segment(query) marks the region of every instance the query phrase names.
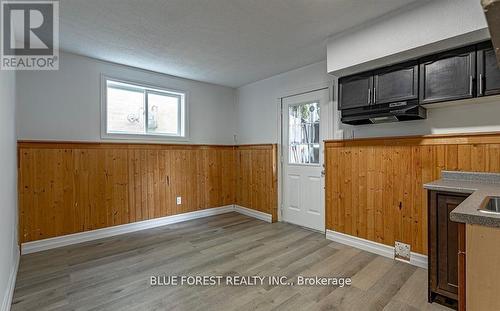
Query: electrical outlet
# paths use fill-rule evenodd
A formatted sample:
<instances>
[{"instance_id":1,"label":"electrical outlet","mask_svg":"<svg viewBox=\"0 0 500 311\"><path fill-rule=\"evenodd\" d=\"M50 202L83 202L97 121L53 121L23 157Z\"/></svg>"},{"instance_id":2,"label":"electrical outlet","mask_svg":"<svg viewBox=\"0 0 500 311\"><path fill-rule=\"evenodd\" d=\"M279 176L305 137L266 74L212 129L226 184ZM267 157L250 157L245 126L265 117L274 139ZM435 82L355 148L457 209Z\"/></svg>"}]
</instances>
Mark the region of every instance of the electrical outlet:
<instances>
[{"instance_id":1,"label":"electrical outlet","mask_svg":"<svg viewBox=\"0 0 500 311\"><path fill-rule=\"evenodd\" d=\"M179 196L177 196L176 199L176 203L177 205L181 205L182 203L182 198Z\"/></svg>"},{"instance_id":2,"label":"electrical outlet","mask_svg":"<svg viewBox=\"0 0 500 311\"><path fill-rule=\"evenodd\" d=\"M410 261L411 249L411 245L396 241L395 244L395 259L405 261Z\"/></svg>"}]
</instances>

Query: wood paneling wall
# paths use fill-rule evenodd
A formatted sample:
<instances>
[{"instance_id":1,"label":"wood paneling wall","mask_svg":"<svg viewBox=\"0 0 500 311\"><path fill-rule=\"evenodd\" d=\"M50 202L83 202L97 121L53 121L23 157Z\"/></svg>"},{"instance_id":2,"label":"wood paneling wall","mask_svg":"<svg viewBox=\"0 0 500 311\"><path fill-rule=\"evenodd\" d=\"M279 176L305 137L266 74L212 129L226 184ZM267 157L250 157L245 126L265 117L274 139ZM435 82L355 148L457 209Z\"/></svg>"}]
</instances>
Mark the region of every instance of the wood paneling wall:
<instances>
[{"instance_id":1,"label":"wood paneling wall","mask_svg":"<svg viewBox=\"0 0 500 311\"><path fill-rule=\"evenodd\" d=\"M236 204L241 206L246 207L272 215L273 222L277 221L277 146L273 144L267 145L245 145L237 147L236 164L236 177L237 183L236 200Z\"/></svg>"},{"instance_id":2,"label":"wood paneling wall","mask_svg":"<svg viewBox=\"0 0 500 311\"><path fill-rule=\"evenodd\" d=\"M243 168L242 162L237 162L238 146L160 145L146 144L19 142L19 212L20 243L102 228L215 207L235 204L237 192L236 168ZM239 201L242 206L263 211L272 209L269 204L274 188L270 173L262 172L262 179L256 178L251 179L252 187L238 191L239 196L247 197L247 191L251 191L251 198L266 198L255 201ZM259 154L249 165L250 170L268 168L272 160L271 153ZM176 205L176 196L182 196L182 205Z\"/></svg>"},{"instance_id":3,"label":"wood paneling wall","mask_svg":"<svg viewBox=\"0 0 500 311\"><path fill-rule=\"evenodd\" d=\"M412 251L427 255L427 194L423 187L424 183L440 178L441 170L477 171L482 172L500 172L500 133L485 134L425 136L417 137L401 137L378 139L364 139L345 141L329 141L325 142L326 176L326 223L328 229L392 246L396 240L411 244Z\"/></svg>"}]
</instances>

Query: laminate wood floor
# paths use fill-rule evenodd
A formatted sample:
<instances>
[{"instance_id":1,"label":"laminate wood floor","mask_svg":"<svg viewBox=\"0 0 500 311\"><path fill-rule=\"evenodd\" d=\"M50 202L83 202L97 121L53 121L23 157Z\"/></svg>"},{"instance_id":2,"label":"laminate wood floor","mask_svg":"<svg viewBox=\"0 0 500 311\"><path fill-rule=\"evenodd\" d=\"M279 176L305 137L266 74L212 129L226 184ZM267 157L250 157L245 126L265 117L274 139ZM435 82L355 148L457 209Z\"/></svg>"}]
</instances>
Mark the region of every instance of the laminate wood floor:
<instances>
[{"instance_id":1,"label":"laminate wood floor","mask_svg":"<svg viewBox=\"0 0 500 311\"><path fill-rule=\"evenodd\" d=\"M234 213L220 215L42 252L22 256L11 310L257 310L450 310L439 305L426 303L427 271L416 267L326 240L324 235L285 223L270 224ZM315 286L229 286L207 287L193 286L151 287L149 283L151 275L198 275L287 276L291 282L298 276L352 277L352 287Z\"/></svg>"}]
</instances>

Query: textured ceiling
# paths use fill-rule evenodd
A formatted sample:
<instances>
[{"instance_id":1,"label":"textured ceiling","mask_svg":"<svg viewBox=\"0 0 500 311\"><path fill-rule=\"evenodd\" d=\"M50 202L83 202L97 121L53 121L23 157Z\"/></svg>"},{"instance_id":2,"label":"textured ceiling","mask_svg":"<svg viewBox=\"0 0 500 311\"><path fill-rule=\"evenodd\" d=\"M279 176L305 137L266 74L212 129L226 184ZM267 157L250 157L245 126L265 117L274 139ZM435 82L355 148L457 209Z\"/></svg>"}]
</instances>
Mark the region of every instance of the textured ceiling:
<instances>
[{"instance_id":1,"label":"textured ceiling","mask_svg":"<svg viewBox=\"0 0 500 311\"><path fill-rule=\"evenodd\" d=\"M411 0L60 0L60 45L63 50L104 60L168 74L227 86L236 87L280 73L325 59L327 37L363 23L415 1Z\"/></svg>"}]
</instances>

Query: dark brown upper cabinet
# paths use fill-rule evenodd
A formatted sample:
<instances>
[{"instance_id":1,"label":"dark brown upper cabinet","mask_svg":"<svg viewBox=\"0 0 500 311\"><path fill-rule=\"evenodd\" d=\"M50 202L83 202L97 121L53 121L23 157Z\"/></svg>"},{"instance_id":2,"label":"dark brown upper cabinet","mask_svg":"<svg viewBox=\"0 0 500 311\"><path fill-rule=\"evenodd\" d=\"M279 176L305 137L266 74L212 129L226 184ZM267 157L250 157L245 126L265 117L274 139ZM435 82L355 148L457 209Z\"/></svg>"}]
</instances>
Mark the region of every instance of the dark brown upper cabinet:
<instances>
[{"instance_id":1,"label":"dark brown upper cabinet","mask_svg":"<svg viewBox=\"0 0 500 311\"><path fill-rule=\"evenodd\" d=\"M339 79L339 109L345 109L362 107L372 105L373 76L370 74L362 74L355 76L347 77Z\"/></svg>"},{"instance_id":2,"label":"dark brown upper cabinet","mask_svg":"<svg viewBox=\"0 0 500 311\"><path fill-rule=\"evenodd\" d=\"M390 67L375 71L374 74L373 104L381 104L418 99L418 62L411 62Z\"/></svg>"},{"instance_id":3,"label":"dark brown upper cabinet","mask_svg":"<svg viewBox=\"0 0 500 311\"><path fill-rule=\"evenodd\" d=\"M500 68L498 67L495 53L492 47L491 43L486 43L478 46L477 55L477 96L484 96L500 94Z\"/></svg>"},{"instance_id":4,"label":"dark brown upper cabinet","mask_svg":"<svg viewBox=\"0 0 500 311\"><path fill-rule=\"evenodd\" d=\"M490 41L428 56L419 59L346 77L339 78L339 97L338 106L339 110L372 106L404 101L418 100L421 105L447 101L451 101L491 95L500 95L500 69L497 65L494 51Z\"/></svg>"},{"instance_id":5,"label":"dark brown upper cabinet","mask_svg":"<svg viewBox=\"0 0 500 311\"><path fill-rule=\"evenodd\" d=\"M432 56L421 61L420 66L420 104L426 104L447 101L471 98L475 96L476 58L475 46L466 48L455 50Z\"/></svg>"}]
</instances>

